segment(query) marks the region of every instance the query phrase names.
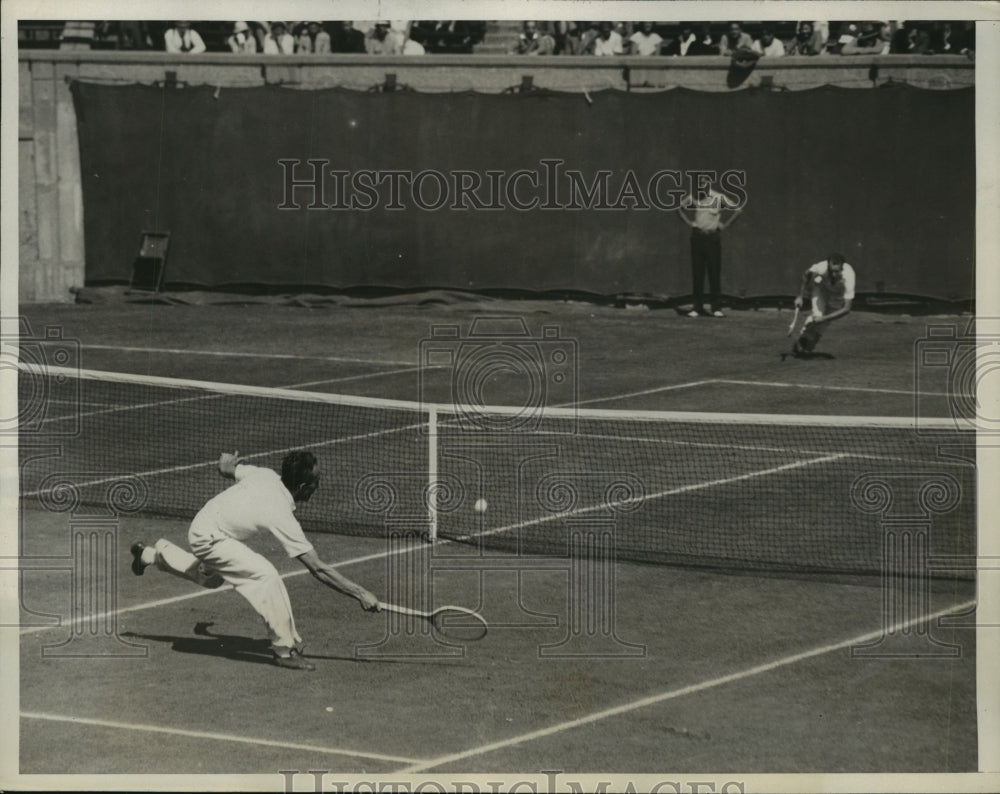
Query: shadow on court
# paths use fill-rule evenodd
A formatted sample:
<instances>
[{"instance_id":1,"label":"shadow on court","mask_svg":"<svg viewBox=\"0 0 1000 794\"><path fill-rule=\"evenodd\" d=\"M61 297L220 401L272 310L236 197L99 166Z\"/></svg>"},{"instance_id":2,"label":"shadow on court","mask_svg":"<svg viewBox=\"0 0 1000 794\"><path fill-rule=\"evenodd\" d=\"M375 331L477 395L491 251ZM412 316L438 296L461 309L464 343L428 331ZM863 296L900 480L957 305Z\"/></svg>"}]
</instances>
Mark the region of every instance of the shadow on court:
<instances>
[{"instance_id":1,"label":"shadow on court","mask_svg":"<svg viewBox=\"0 0 1000 794\"><path fill-rule=\"evenodd\" d=\"M151 634L129 631L125 631L119 635L126 639L151 641L170 644L171 650L179 653L214 656L230 660L261 664L270 664L269 642L265 639L255 639L232 635L200 639L193 637ZM195 634L199 633L198 628L204 626L204 622L195 626Z\"/></svg>"}]
</instances>

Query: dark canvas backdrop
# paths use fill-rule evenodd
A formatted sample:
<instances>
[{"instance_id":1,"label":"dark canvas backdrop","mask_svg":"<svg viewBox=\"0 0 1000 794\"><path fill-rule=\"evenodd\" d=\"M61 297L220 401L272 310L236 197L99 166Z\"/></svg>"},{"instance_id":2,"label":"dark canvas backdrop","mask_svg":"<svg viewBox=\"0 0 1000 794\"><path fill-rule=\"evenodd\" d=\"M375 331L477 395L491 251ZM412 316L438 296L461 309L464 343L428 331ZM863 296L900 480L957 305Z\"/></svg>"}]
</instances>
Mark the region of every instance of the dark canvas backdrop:
<instances>
[{"instance_id":1,"label":"dark canvas backdrop","mask_svg":"<svg viewBox=\"0 0 1000 794\"><path fill-rule=\"evenodd\" d=\"M79 124L88 284L127 280L142 230L169 230L172 234L167 283L349 287L353 286L568 289L604 294L630 292L678 295L690 293L689 230L673 213L660 210L422 210L403 193L405 210L387 210L388 192L375 210L307 210L308 192L295 193L302 210L280 210L285 182L279 159L327 159L336 170L474 171L536 169L543 158L558 158L591 181L600 170L611 170L612 202L630 168L643 186L659 169L745 171L748 207L723 238L723 288L730 295L791 294L803 267L839 249L858 270L860 290L955 298L974 294L974 90L936 91L907 87L714 93L680 90L645 95L608 91L591 94L536 93L512 95L384 93L268 88L113 86L75 82L73 89ZM521 196L545 196L523 185ZM437 186L429 182L425 196L434 199ZM336 199L329 180L326 202ZM564 182L559 201L569 199Z\"/></svg>"}]
</instances>

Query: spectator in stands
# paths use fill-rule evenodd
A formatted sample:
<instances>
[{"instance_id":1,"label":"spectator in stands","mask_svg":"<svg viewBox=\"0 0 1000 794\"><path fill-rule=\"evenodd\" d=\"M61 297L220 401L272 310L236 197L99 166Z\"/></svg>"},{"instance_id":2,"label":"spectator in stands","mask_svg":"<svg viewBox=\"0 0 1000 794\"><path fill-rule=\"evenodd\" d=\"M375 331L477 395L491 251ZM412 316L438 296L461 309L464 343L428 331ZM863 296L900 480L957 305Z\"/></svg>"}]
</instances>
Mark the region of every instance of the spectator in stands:
<instances>
[{"instance_id":1,"label":"spectator in stands","mask_svg":"<svg viewBox=\"0 0 1000 794\"><path fill-rule=\"evenodd\" d=\"M406 56L415 55L422 55L426 54L426 49L422 44L406 35L401 51L401 54Z\"/></svg>"},{"instance_id":2,"label":"spectator in stands","mask_svg":"<svg viewBox=\"0 0 1000 794\"><path fill-rule=\"evenodd\" d=\"M682 56L687 54L692 43L697 40L692 23L685 22L680 25L677 38L670 40L661 50L662 55L675 56Z\"/></svg>"},{"instance_id":3,"label":"spectator in stands","mask_svg":"<svg viewBox=\"0 0 1000 794\"><path fill-rule=\"evenodd\" d=\"M588 55L593 54L593 50L594 42L599 33L598 27L598 23L593 21L586 21L578 24L578 29L580 33L580 48L578 54L584 54Z\"/></svg>"},{"instance_id":4,"label":"spectator in stands","mask_svg":"<svg viewBox=\"0 0 1000 794\"><path fill-rule=\"evenodd\" d=\"M405 38L399 31L391 28L389 22L381 21L375 24L366 37L365 42L366 52L370 55L402 55L405 42Z\"/></svg>"},{"instance_id":5,"label":"spectator in stands","mask_svg":"<svg viewBox=\"0 0 1000 794\"><path fill-rule=\"evenodd\" d=\"M292 35L288 33L285 23L280 21L276 21L270 24L269 29L263 39L262 46L262 52L265 54L294 54L295 50L295 41Z\"/></svg>"},{"instance_id":6,"label":"spectator in stands","mask_svg":"<svg viewBox=\"0 0 1000 794\"><path fill-rule=\"evenodd\" d=\"M724 56L731 56L741 49L748 49L752 48L753 41L749 34L743 31L740 22L731 22L728 26L725 34L721 39L718 46L718 53Z\"/></svg>"},{"instance_id":7,"label":"spectator in stands","mask_svg":"<svg viewBox=\"0 0 1000 794\"><path fill-rule=\"evenodd\" d=\"M904 21L893 37L890 52L894 54L907 54L914 55L926 53L930 45L930 38L922 23L914 21Z\"/></svg>"},{"instance_id":8,"label":"spectator in stands","mask_svg":"<svg viewBox=\"0 0 1000 794\"><path fill-rule=\"evenodd\" d=\"M173 27L168 29L164 35L165 52L172 53L196 54L205 52L206 48L204 42L198 32L192 28L190 21L176 21Z\"/></svg>"},{"instance_id":9,"label":"spectator in stands","mask_svg":"<svg viewBox=\"0 0 1000 794\"><path fill-rule=\"evenodd\" d=\"M415 23L411 29L410 38L423 44L428 52L472 53L474 44L481 40L485 29L485 23L473 21L451 20L425 21Z\"/></svg>"},{"instance_id":10,"label":"spectator in stands","mask_svg":"<svg viewBox=\"0 0 1000 794\"><path fill-rule=\"evenodd\" d=\"M603 56L620 55L624 54L624 47L621 35L615 30L612 22L601 22L598 28L598 35L593 39L591 53L596 56Z\"/></svg>"},{"instance_id":11,"label":"spectator in stands","mask_svg":"<svg viewBox=\"0 0 1000 794\"><path fill-rule=\"evenodd\" d=\"M510 50L508 54L527 55L549 55L554 54L555 46L555 39L544 31L539 31L537 21L523 21L522 30L514 47Z\"/></svg>"},{"instance_id":12,"label":"spectator in stands","mask_svg":"<svg viewBox=\"0 0 1000 794\"><path fill-rule=\"evenodd\" d=\"M767 57L780 57L785 55L785 46L781 41L775 38L773 30L769 24L762 25L760 38L754 41L752 45L754 52Z\"/></svg>"},{"instance_id":13,"label":"spectator in stands","mask_svg":"<svg viewBox=\"0 0 1000 794\"><path fill-rule=\"evenodd\" d=\"M340 21L335 27L331 37L331 52L336 53L354 54L365 53L365 36L363 32L355 28L353 21Z\"/></svg>"},{"instance_id":14,"label":"spectator in stands","mask_svg":"<svg viewBox=\"0 0 1000 794\"><path fill-rule=\"evenodd\" d=\"M577 23L570 21L554 21L549 24L554 44L553 55L576 55L581 53L581 42Z\"/></svg>"},{"instance_id":15,"label":"spectator in stands","mask_svg":"<svg viewBox=\"0 0 1000 794\"><path fill-rule=\"evenodd\" d=\"M324 31L319 22L313 21L306 23L299 36L296 43L296 52L308 54L322 54L331 52L331 40L329 34Z\"/></svg>"},{"instance_id":16,"label":"spectator in stands","mask_svg":"<svg viewBox=\"0 0 1000 794\"><path fill-rule=\"evenodd\" d=\"M118 33L119 41L119 48L124 49L150 49L154 46L146 21L123 21L119 23L119 29Z\"/></svg>"},{"instance_id":17,"label":"spectator in stands","mask_svg":"<svg viewBox=\"0 0 1000 794\"><path fill-rule=\"evenodd\" d=\"M410 32L412 25L412 21L393 20L389 22L390 31L395 32L400 40L404 41L410 37Z\"/></svg>"},{"instance_id":18,"label":"spectator in stands","mask_svg":"<svg viewBox=\"0 0 1000 794\"><path fill-rule=\"evenodd\" d=\"M929 36L927 54L969 55L974 48L974 38L972 47L969 46L970 39L968 34L974 31L974 22L964 23L970 27L960 27L960 23L945 21L943 22L932 22Z\"/></svg>"},{"instance_id":19,"label":"spectator in stands","mask_svg":"<svg viewBox=\"0 0 1000 794\"><path fill-rule=\"evenodd\" d=\"M821 54L825 50L829 37L829 22L825 20L814 20L812 22L813 28L818 37L818 40L821 46L820 50Z\"/></svg>"},{"instance_id":20,"label":"spectator in stands","mask_svg":"<svg viewBox=\"0 0 1000 794\"><path fill-rule=\"evenodd\" d=\"M655 56L660 55L664 44L664 39L654 30L652 22L643 22L640 29L632 34L628 40L630 45L629 54L644 56Z\"/></svg>"},{"instance_id":21,"label":"spectator in stands","mask_svg":"<svg viewBox=\"0 0 1000 794\"><path fill-rule=\"evenodd\" d=\"M821 35L814 29L812 21L803 21L799 23L795 38L790 44L787 49L787 55L816 55L821 54L824 50L824 46Z\"/></svg>"},{"instance_id":22,"label":"spectator in stands","mask_svg":"<svg viewBox=\"0 0 1000 794\"><path fill-rule=\"evenodd\" d=\"M975 21L971 20L965 20L959 23L960 27L956 30L953 22L954 48L958 50L958 54L965 55L970 59L974 57L975 51Z\"/></svg>"},{"instance_id":23,"label":"spectator in stands","mask_svg":"<svg viewBox=\"0 0 1000 794\"><path fill-rule=\"evenodd\" d=\"M888 26L881 22L864 21L859 23L856 29L841 37L840 55L872 55L888 53L889 49L889 41L882 37L888 33Z\"/></svg>"},{"instance_id":24,"label":"spectator in stands","mask_svg":"<svg viewBox=\"0 0 1000 794\"><path fill-rule=\"evenodd\" d=\"M257 42L247 22L241 21L234 23L232 34L227 39L227 44L232 52L236 54L255 54L257 51Z\"/></svg>"},{"instance_id":25,"label":"spectator in stands","mask_svg":"<svg viewBox=\"0 0 1000 794\"><path fill-rule=\"evenodd\" d=\"M695 41L690 44L687 51L687 55L719 55L719 48L715 41L709 23L701 23L698 29L698 33Z\"/></svg>"}]
</instances>

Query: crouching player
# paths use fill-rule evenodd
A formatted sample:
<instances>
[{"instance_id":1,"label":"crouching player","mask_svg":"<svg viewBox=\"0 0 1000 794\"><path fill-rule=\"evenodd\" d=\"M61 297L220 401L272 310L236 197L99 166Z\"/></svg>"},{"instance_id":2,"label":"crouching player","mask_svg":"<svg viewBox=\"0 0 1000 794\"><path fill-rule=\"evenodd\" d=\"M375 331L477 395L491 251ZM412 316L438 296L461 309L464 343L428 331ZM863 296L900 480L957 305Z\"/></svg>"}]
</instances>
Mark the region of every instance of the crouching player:
<instances>
[{"instance_id":1,"label":"crouching player","mask_svg":"<svg viewBox=\"0 0 1000 794\"><path fill-rule=\"evenodd\" d=\"M319 558L293 513L296 504L308 501L319 485L320 474L317 460L310 451L300 450L285 455L280 473L242 463L236 454L222 453L218 466L220 473L236 483L208 501L192 522L187 536L193 554L162 538L150 547L140 541L131 546L133 573L141 576L150 565L207 588L217 588L227 582L246 599L263 620L269 631L275 665L296 670L314 670L315 666L302 657L302 637L296 629L289 597L282 579L272 563L243 542L264 528L269 530L280 542L289 556L297 558L316 579L333 589L357 599L366 611L380 611L380 605L374 595L338 572L335 567Z\"/></svg>"},{"instance_id":2,"label":"crouching player","mask_svg":"<svg viewBox=\"0 0 1000 794\"><path fill-rule=\"evenodd\" d=\"M795 298L795 307L800 310L806 297L811 299L811 314L806 320L792 350L794 356L801 357L812 352L826 329L827 324L844 316L850 312L855 294L856 275L854 270L841 254L833 253L828 258L809 267L804 273L799 295Z\"/></svg>"}]
</instances>

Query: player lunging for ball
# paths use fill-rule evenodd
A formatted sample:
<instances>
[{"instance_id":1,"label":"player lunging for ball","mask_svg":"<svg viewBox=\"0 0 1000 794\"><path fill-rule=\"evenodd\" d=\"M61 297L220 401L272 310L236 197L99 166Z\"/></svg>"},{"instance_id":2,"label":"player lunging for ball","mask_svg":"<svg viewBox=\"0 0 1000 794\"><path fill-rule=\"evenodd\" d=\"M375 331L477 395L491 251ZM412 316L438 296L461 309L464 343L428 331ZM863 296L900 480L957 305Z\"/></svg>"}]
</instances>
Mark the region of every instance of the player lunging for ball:
<instances>
[{"instance_id":1,"label":"player lunging for ball","mask_svg":"<svg viewBox=\"0 0 1000 794\"><path fill-rule=\"evenodd\" d=\"M149 564L208 588L217 588L227 581L257 611L268 628L275 664L289 669L312 670L316 667L302 657L302 639L296 630L289 597L281 577L271 562L242 542L262 529L269 530L281 543L289 556L297 558L315 578L333 589L356 598L367 611L379 611L379 602L369 591L349 580L319 558L292 512L297 502L306 502L318 488L320 474L315 456L309 451L294 451L283 459L280 476L270 469L248 465L239 461L238 454L222 453L218 463L220 474L237 482L206 503L190 524L188 540L194 555L162 538L150 547L140 541L131 546L133 574L142 575Z\"/></svg>"},{"instance_id":2,"label":"player lunging for ball","mask_svg":"<svg viewBox=\"0 0 1000 794\"><path fill-rule=\"evenodd\" d=\"M795 298L795 308L801 309L806 298L811 298L811 314L806 320L792 351L794 356L801 357L812 352L825 331L829 323L842 317L850 312L855 294L856 275L854 270L841 254L833 253L828 258L809 267L804 273L799 295Z\"/></svg>"}]
</instances>

